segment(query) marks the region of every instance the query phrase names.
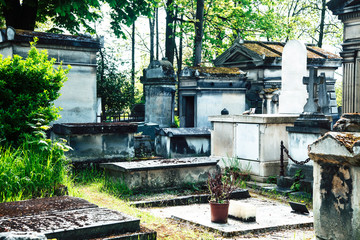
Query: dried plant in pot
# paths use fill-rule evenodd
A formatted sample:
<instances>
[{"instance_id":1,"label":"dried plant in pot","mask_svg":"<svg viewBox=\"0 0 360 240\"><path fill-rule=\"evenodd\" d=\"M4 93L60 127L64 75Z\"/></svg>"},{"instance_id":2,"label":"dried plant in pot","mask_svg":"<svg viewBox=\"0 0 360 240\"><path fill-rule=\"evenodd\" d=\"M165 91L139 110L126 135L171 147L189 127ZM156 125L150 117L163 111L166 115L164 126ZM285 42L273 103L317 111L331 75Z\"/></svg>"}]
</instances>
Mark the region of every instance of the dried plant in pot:
<instances>
[{"instance_id":1,"label":"dried plant in pot","mask_svg":"<svg viewBox=\"0 0 360 240\"><path fill-rule=\"evenodd\" d=\"M211 221L217 223L227 223L229 205L229 201L231 194L235 188L233 182L230 178L219 173L213 177L209 173L208 180L208 185L211 196L210 201Z\"/></svg>"}]
</instances>

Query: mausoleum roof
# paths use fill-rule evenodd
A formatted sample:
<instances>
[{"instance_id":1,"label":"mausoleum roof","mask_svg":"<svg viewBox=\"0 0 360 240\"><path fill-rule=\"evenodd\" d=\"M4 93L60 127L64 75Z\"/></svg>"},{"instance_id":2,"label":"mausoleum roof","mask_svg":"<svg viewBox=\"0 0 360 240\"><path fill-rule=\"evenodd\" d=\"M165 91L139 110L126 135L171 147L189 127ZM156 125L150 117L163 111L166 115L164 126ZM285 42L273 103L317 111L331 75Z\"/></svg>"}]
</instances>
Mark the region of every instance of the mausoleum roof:
<instances>
[{"instance_id":1,"label":"mausoleum roof","mask_svg":"<svg viewBox=\"0 0 360 240\"><path fill-rule=\"evenodd\" d=\"M181 72L180 76L209 76L207 77L215 76L219 77L220 76L224 76L233 77L240 76L245 77L246 73L242 71L237 67L185 67Z\"/></svg>"},{"instance_id":2,"label":"mausoleum roof","mask_svg":"<svg viewBox=\"0 0 360 240\"><path fill-rule=\"evenodd\" d=\"M360 5L360 0L332 0L327 3L328 8L336 15L344 14L357 11L357 12L360 11L359 7Z\"/></svg>"},{"instance_id":3,"label":"mausoleum roof","mask_svg":"<svg viewBox=\"0 0 360 240\"><path fill-rule=\"evenodd\" d=\"M233 45L217 58L214 61L215 66L234 66L238 63L246 62L247 63L251 62L257 66L262 65L266 62L271 62L277 59L280 59L275 63L280 64L281 57L286 43L280 42L273 42L251 41L245 41L237 40ZM307 52L307 57L309 62L314 61L324 60L333 61L340 61L341 57L335 54L310 44L306 44Z\"/></svg>"},{"instance_id":4,"label":"mausoleum roof","mask_svg":"<svg viewBox=\"0 0 360 240\"><path fill-rule=\"evenodd\" d=\"M239 68L235 67L188 67L191 69L199 71L199 73L202 73L215 75L219 74L234 75L245 74L245 72L241 71Z\"/></svg>"},{"instance_id":5,"label":"mausoleum roof","mask_svg":"<svg viewBox=\"0 0 360 240\"><path fill-rule=\"evenodd\" d=\"M11 26L6 29L0 29L0 42L24 42L28 43L34 41L34 37L38 38L38 44L44 44L61 45L81 47L94 48L99 49L101 45L100 39L95 39L90 36L82 35L74 36L76 35L70 35L50 33L41 32L25 30L17 29L12 28Z\"/></svg>"}]
</instances>

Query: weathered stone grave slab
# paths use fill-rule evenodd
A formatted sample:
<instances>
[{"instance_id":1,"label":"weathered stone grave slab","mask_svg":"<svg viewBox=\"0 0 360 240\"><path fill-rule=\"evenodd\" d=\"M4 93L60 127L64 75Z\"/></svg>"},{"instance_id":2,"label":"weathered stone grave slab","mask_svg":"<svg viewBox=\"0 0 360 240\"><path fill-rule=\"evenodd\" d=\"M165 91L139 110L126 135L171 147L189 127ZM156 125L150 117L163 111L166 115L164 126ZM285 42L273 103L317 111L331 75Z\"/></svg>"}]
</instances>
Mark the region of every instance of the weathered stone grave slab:
<instances>
[{"instance_id":1,"label":"weathered stone grave slab","mask_svg":"<svg viewBox=\"0 0 360 240\"><path fill-rule=\"evenodd\" d=\"M47 238L66 239L87 239L117 235L125 233L134 233L140 230L140 220L117 211L99 207L84 200L79 198L67 197L59 197L4 203L0 203L0 232L38 232L44 234Z\"/></svg>"},{"instance_id":2,"label":"weathered stone grave slab","mask_svg":"<svg viewBox=\"0 0 360 240\"><path fill-rule=\"evenodd\" d=\"M135 156L134 147L134 135L137 129L137 125L133 123L115 122L105 122L101 123L72 123L54 124L52 128L52 138L57 139L61 138L66 139L68 144L73 150L66 153L73 163L84 163L110 161L119 161L119 159L127 159Z\"/></svg>"},{"instance_id":3,"label":"weathered stone grave slab","mask_svg":"<svg viewBox=\"0 0 360 240\"><path fill-rule=\"evenodd\" d=\"M249 233L254 233L278 230L292 228L308 227L313 225L313 216L311 212L309 215L296 214L291 212L292 211L291 206L266 199L249 198L240 200L239 201L250 204L256 207L256 222L243 222L229 218L227 224L222 224L212 223L210 219L210 209L209 204L195 204L187 206L182 206L150 209L147 210L154 214L163 217L173 218L182 221L188 222L208 229L212 231L217 231L221 234L226 237L237 235L241 235Z\"/></svg>"},{"instance_id":4,"label":"weathered stone grave slab","mask_svg":"<svg viewBox=\"0 0 360 240\"><path fill-rule=\"evenodd\" d=\"M169 199L153 200L145 201L147 200L141 201L137 201L129 204L132 206L140 208L155 207L175 206L188 205L196 203L208 203L211 196L210 194L197 194L199 195L195 195L181 196ZM230 198L233 199L242 199L249 198L251 197L247 189L236 189L231 193Z\"/></svg>"},{"instance_id":5,"label":"weathered stone grave slab","mask_svg":"<svg viewBox=\"0 0 360 240\"><path fill-rule=\"evenodd\" d=\"M100 164L100 167L104 168L111 176L123 179L129 188L134 190L145 189L151 189L176 188L181 187L185 184L190 183L205 184L208 178L208 173L212 174L212 175L220 171L220 170L217 164L220 158L200 157L196 158L166 159L160 160L152 160L128 162L106 163Z\"/></svg>"}]
</instances>

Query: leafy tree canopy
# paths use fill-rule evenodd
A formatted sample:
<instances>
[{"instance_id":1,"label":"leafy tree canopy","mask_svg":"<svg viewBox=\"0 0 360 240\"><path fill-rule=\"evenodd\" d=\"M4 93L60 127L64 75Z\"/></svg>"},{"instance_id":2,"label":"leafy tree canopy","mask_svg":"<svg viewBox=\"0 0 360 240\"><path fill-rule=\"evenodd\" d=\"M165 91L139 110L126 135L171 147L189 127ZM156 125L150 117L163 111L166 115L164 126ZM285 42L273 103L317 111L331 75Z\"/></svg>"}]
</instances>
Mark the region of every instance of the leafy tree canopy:
<instances>
[{"instance_id":1,"label":"leafy tree canopy","mask_svg":"<svg viewBox=\"0 0 360 240\"><path fill-rule=\"evenodd\" d=\"M136 19L140 15L149 15L152 0L133 0L129 1L117 0L37 0L0 0L0 18L2 25L11 26L17 29L34 30L36 23L44 23L50 19L58 28L53 28L51 32L60 32L60 28L66 29L73 34L79 32L82 27L88 32L95 33L95 28L90 24L101 18L100 8L102 4L108 4L111 9L110 15L112 19L111 25L114 32L117 36L123 36L121 25L124 24L130 26Z\"/></svg>"},{"instance_id":2,"label":"leafy tree canopy","mask_svg":"<svg viewBox=\"0 0 360 240\"><path fill-rule=\"evenodd\" d=\"M318 45L320 47L324 44L338 44L341 40L342 29L340 21L333 15L329 11L325 4L330 0L205 0L204 9L204 22L203 45L202 51L204 62L211 63L209 62L225 50L238 38L246 40L280 41L285 42L291 39L297 39ZM183 35L186 42L185 45L192 49L195 32L194 28L196 7L196 0L174 0L173 7L176 11L180 30L175 34L179 37ZM186 64L192 64L191 56L186 56Z\"/></svg>"}]
</instances>

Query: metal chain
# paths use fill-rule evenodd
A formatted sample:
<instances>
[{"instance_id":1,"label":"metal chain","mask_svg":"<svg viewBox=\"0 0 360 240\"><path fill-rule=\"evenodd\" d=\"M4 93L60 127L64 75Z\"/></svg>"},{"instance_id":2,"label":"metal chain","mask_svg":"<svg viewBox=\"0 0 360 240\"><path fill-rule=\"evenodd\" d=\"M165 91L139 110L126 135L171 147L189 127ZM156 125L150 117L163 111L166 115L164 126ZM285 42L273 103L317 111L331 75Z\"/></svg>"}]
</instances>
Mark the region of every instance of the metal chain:
<instances>
[{"instance_id":1,"label":"metal chain","mask_svg":"<svg viewBox=\"0 0 360 240\"><path fill-rule=\"evenodd\" d=\"M297 161L292 158L289 154L288 151L284 145L283 147L284 151L287 155L289 158L290 159L296 164L300 165L304 165L310 161L312 159L308 158L304 161Z\"/></svg>"}]
</instances>

